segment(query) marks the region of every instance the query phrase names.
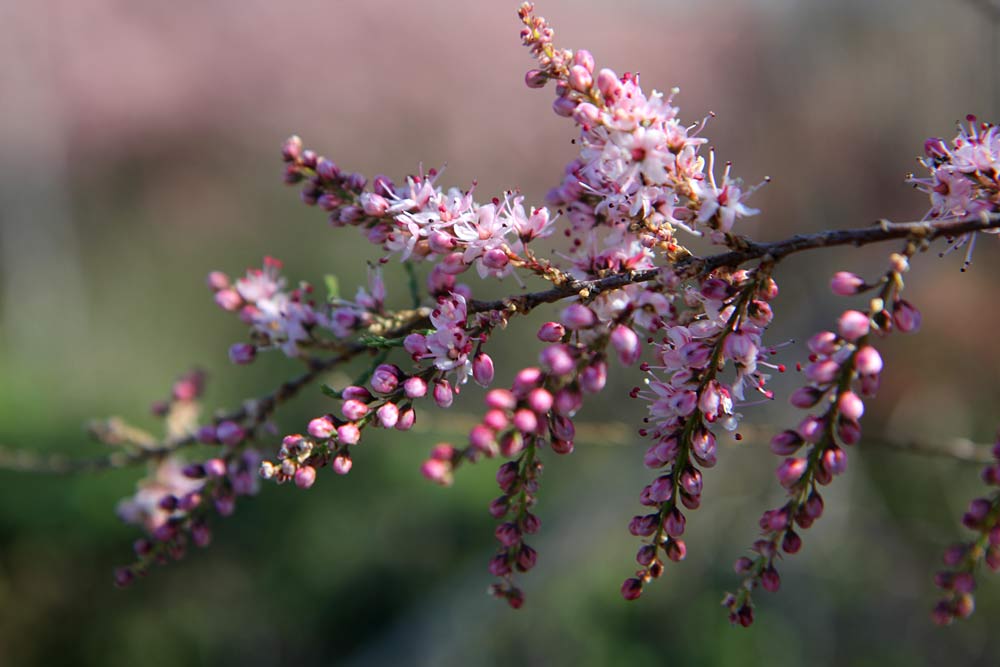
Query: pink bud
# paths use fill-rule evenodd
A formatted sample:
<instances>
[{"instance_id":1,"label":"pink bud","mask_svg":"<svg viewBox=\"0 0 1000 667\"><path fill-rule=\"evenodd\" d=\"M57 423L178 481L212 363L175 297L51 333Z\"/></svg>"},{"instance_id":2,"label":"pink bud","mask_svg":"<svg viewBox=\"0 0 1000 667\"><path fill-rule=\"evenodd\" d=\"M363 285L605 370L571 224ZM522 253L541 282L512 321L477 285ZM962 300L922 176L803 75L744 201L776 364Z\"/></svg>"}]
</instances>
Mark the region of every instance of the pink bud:
<instances>
[{"instance_id":1,"label":"pink bud","mask_svg":"<svg viewBox=\"0 0 1000 667\"><path fill-rule=\"evenodd\" d=\"M838 447L832 447L823 452L822 463L824 468L832 475L838 475L846 471L847 465L847 455L845 451Z\"/></svg>"},{"instance_id":2,"label":"pink bud","mask_svg":"<svg viewBox=\"0 0 1000 667\"><path fill-rule=\"evenodd\" d=\"M804 441L798 433L790 430L786 430L774 436L770 442L770 450L775 454L781 456L788 456L795 453L802 445Z\"/></svg>"},{"instance_id":3,"label":"pink bud","mask_svg":"<svg viewBox=\"0 0 1000 667\"><path fill-rule=\"evenodd\" d=\"M489 355L485 353L480 353L474 358L473 365L473 377L476 382L485 388L490 385L494 378L494 365L493 361Z\"/></svg>"},{"instance_id":4,"label":"pink bud","mask_svg":"<svg viewBox=\"0 0 1000 667\"><path fill-rule=\"evenodd\" d=\"M216 429L216 436L221 443L232 446L238 444L244 440L246 436L245 430L238 424L232 421L227 420L220 423Z\"/></svg>"},{"instance_id":5,"label":"pink bud","mask_svg":"<svg viewBox=\"0 0 1000 667\"><path fill-rule=\"evenodd\" d=\"M518 475L518 468L517 463L513 461L509 461L500 466L496 474L496 480L498 485L501 489L506 490L512 487L517 479Z\"/></svg>"},{"instance_id":6,"label":"pink bud","mask_svg":"<svg viewBox=\"0 0 1000 667\"><path fill-rule=\"evenodd\" d=\"M786 458L778 468L776 472L780 483L784 487L788 488L794 485L802 476L805 472L808 466L808 461L803 458Z\"/></svg>"},{"instance_id":7,"label":"pink bud","mask_svg":"<svg viewBox=\"0 0 1000 667\"><path fill-rule=\"evenodd\" d=\"M445 461L451 461L454 457L456 453L455 447L448 443L439 443L432 448L430 456L433 459Z\"/></svg>"},{"instance_id":8,"label":"pink bud","mask_svg":"<svg viewBox=\"0 0 1000 667\"><path fill-rule=\"evenodd\" d=\"M360 200L364 213L369 216L376 217L381 217L385 215L389 207L389 203L385 198L378 194L367 192L361 195Z\"/></svg>"},{"instance_id":9,"label":"pink bud","mask_svg":"<svg viewBox=\"0 0 1000 667\"><path fill-rule=\"evenodd\" d=\"M532 389L540 384L544 378L544 375L540 369L535 367L527 367L518 372L514 380L512 388L514 393L522 396Z\"/></svg>"},{"instance_id":10,"label":"pink bud","mask_svg":"<svg viewBox=\"0 0 1000 667\"><path fill-rule=\"evenodd\" d=\"M863 375L876 375L881 372L883 365L881 357L876 349L871 346L864 346L858 350L855 356L855 367L858 372Z\"/></svg>"},{"instance_id":11,"label":"pink bud","mask_svg":"<svg viewBox=\"0 0 1000 667\"><path fill-rule=\"evenodd\" d=\"M513 422L515 427L522 432L527 433L534 433L538 427L538 419L535 413L527 409L522 409L515 412Z\"/></svg>"},{"instance_id":12,"label":"pink bud","mask_svg":"<svg viewBox=\"0 0 1000 667\"><path fill-rule=\"evenodd\" d=\"M588 93L593 83L593 78L591 72L584 67L577 65L570 68L570 72L568 81L570 86L577 91L584 93Z\"/></svg>"},{"instance_id":13,"label":"pink bud","mask_svg":"<svg viewBox=\"0 0 1000 667\"><path fill-rule=\"evenodd\" d=\"M405 409L407 410L402 411L394 428L399 431L406 431L412 428L415 422L415 411L411 408Z\"/></svg>"},{"instance_id":14,"label":"pink bud","mask_svg":"<svg viewBox=\"0 0 1000 667\"><path fill-rule=\"evenodd\" d=\"M798 388L790 397L789 402L797 408L806 409L813 407L825 393L815 387L807 386Z\"/></svg>"},{"instance_id":15,"label":"pink bud","mask_svg":"<svg viewBox=\"0 0 1000 667\"><path fill-rule=\"evenodd\" d=\"M449 462L436 459L429 459L422 464L421 469L421 474L430 481L445 486L449 485L453 482L451 466Z\"/></svg>"},{"instance_id":16,"label":"pink bud","mask_svg":"<svg viewBox=\"0 0 1000 667\"><path fill-rule=\"evenodd\" d=\"M344 455L338 455L331 461L331 466L335 473L339 475L345 475L349 473L353 465L352 459Z\"/></svg>"},{"instance_id":17,"label":"pink bud","mask_svg":"<svg viewBox=\"0 0 1000 667\"><path fill-rule=\"evenodd\" d=\"M405 395L409 398L420 398L426 395L428 387L426 381L422 378L417 376L413 376L404 381L403 386Z\"/></svg>"},{"instance_id":18,"label":"pink bud","mask_svg":"<svg viewBox=\"0 0 1000 667\"><path fill-rule=\"evenodd\" d=\"M552 419L551 432L555 438L561 440L573 440L575 436L575 427L572 420L564 416L557 416Z\"/></svg>"},{"instance_id":19,"label":"pink bud","mask_svg":"<svg viewBox=\"0 0 1000 667\"><path fill-rule=\"evenodd\" d=\"M230 286L230 279L225 273L218 271L213 271L208 274L207 281L207 285L214 291L218 291L226 288Z\"/></svg>"},{"instance_id":20,"label":"pink bud","mask_svg":"<svg viewBox=\"0 0 1000 667\"><path fill-rule=\"evenodd\" d=\"M404 348L412 357L419 357L427 354L428 350L425 335L414 333L405 337L403 343Z\"/></svg>"},{"instance_id":21,"label":"pink bud","mask_svg":"<svg viewBox=\"0 0 1000 667\"><path fill-rule=\"evenodd\" d=\"M716 464L717 458L717 445L715 437L709 429L699 428L691 437L691 450L694 457L701 465L707 468L712 467Z\"/></svg>"},{"instance_id":22,"label":"pink bud","mask_svg":"<svg viewBox=\"0 0 1000 667\"><path fill-rule=\"evenodd\" d=\"M237 311L243 304L243 299L235 289L228 288L217 291L214 298L217 305L227 311Z\"/></svg>"},{"instance_id":23,"label":"pink bud","mask_svg":"<svg viewBox=\"0 0 1000 667\"><path fill-rule=\"evenodd\" d=\"M864 402L854 392L848 391L842 394L838 402L838 407L841 414L848 419L856 421L864 414Z\"/></svg>"},{"instance_id":24,"label":"pink bud","mask_svg":"<svg viewBox=\"0 0 1000 667\"><path fill-rule=\"evenodd\" d=\"M469 441L470 445L481 452L488 453L495 452L496 448L496 444L494 431L482 424L478 424L470 430L469 437Z\"/></svg>"},{"instance_id":25,"label":"pink bud","mask_svg":"<svg viewBox=\"0 0 1000 667\"><path fill-rule=\"evenodd\" d=\"M571 117L578 103L578 101L572 98L564 96L559 96L553 102L553 111L558 115L564 117Z\"/></svg>"},{"instance_id":26,"label":"pink bud","mask_svg":"<svg viewBox=\"0 0 1000 667\"><path fill-rule=\"evenodd\" d=\"M582 405L583 401L582 395L578 392L568 388L562 388L555 394L554 409L557 414L571 417L579 410Z\"/></svg>"},{"instance_id":27,"label":"pink bud","mask_svg":"<svg viewBox=\"0 0 1000 667\"><path fill-rule=\"evenodd\" d=\"M380 364L373 373L370 383L373 390L380 393L387 394L394 392L398 388L400 377L403 375L399 368L392 364Z\"/></svg>"},{"instance_id":28,"label":"pink bud","mask_svg":"<svg viewBox=\"0 0 1000 667\"><path fill-rule=\"evenodd\" d=\"M573 113L573 118L576 123L585 127L591 127L595 126L600 118L600 110L593 104L588 102L584 102L577 105ZM572 199L572 197L566 197L566 199Z\"/></svg>"},{"instance_id":29,"label":"pink bud","mask_svg":"<svg viewBox=\"0 0 1000 667\"><path fill-rule=\"evenodd\" d=\"M580 386L583 391L589 393L598 393L604 389L607 379L607 365L605 361L599 359L585 368L580 375Z\"/></svg>"},{"instance_id":30,"label":"pink bud","mask_svg":"<svg viewBox=\"0 0 1000 667\"><path fill-rule=\"evenodd\" d=\"M557 322L547 322L540 327L537 335L538 339L544 342L557 342L561 340L565 334L566 330L564 326Z\"/></svg>"},{"instance_id":31,"label":"pink bud","mask_svg":"<svg viewBox=\"0 0 1000 667\"><path fill-rule=\"evenodd\" d=\"M526 400L527 406L539 416L543 416L549 412L553 404L553 397L551 393L542 388L537 388L529 392Z\"/></svg>"},{"instance_id":32,"label":"pink bud","mask_svg":"<svg viewBox=\"0 0 1000 667\"><path fill-rule=\"evenodd\" d=\"M487 392L485 399L487 406L499 410L512 410L517 404L517 399L511 391L503 389L495 389Z\"/></svg>"},{"instance_id":33,"label":"pink bud","mask_svg":"<svg viewBox=\"0 0 1000 667\"><path fill-rule=\"evenodd\" d=\"M816 384L823 385L829 384L835 380L840 370L840 365L833 360L827 359L808 365L805 370L805 374L808 379Z\"/></svg>"},{"instance_id":34,"label":"pink bud","mask_svg":"<svg viewBox=\"0 0 1000 667\"><path fill-rule=\"evenodd\" d=\"M645 537L651 535L656 531L658 515L656 513L647 515L636 515L630 520L628 528L630 533L635 536Z\"/></svg>"},{"instance_id":35,"label":"pink bud","mask_svg":"<svg viewBox=\"0 0 1000 667\"><path fill-rule=\"evenodd\" d=\"M827 331L823 331L812 336L809 340L807 346L814 353L820 355L832 355L836 350L837 336L833 332Z\"/></svg>"},{"instance_id":36,"label":"pink bud","mask_svg":"<svg viewBox=\"0 0 1000 667\"><path fill-rule=\"evenodd\" d=\"M582 49L574 52L573 59L573 64L582 67L588 72L592 73L594 69L595 63L593 55L587 50Z\"/></svg>"},{"instance_id":37,"label":"pink bud","mask_svg":"<svg viewBox=\"0 0 1000 667\"><path fill-rule=\"evenodd\" d=\"M903 333L910 333L918 331L920 327L922 318L920 312L911 304L904 300L900 299L895 302L893 312L893 321L897 329Z\"/></svg>"},{"instance_id":38,"label":"pink bud","mask_svg":"<svg viewBox=\"0 0 1000 667\"><path fill-rule=\"evenodd\" d=\"M838 323L838 330L841 336L850 341L855 341L868 334L870 327L870 320L868 314L855 310L847 310L840 317Z\"/></svg>"},{"instance_id":39,"label":"pink bud","mask_svg":"<svg viewBox=\"0 0 1000 667\"><path fill-rule=\"evenodd\" d=\"M572 453L574 450L574 444L572 440L563 440L558 438L552 440L550 446L553 452L557 454L564 455Z\"/></svg>"},{"instance_id":40,"label":"pink bud","mask_svg":"<svg viewBox=\"0 0 1000 667\"><path fill-rule=\"evenodd\" d=\"M659 477L650 485L649 496L650 500L656 503L661 503L665 502L671 498L673 494L673 478L667 474Z\"/></svg>"},{"instance_id":41,"label":"pink bud","mask_svg":"<svg viewBox=\"0 0 1000 667\"><path fill-rule=\"evenodd\" d=\"M212 458L207 460L203 463L204 469L207 476L217 478L225 477L227 470L225 461L219 458Z\"/></svg>"},{"instance_id":42,"label":"pink bud","mask_svg":"<svg viewBox=\"0 0 1000 667\"><path fill-rule=\"evenodd\" d=\"M510 522L506 522L499 525L495 530L495 538L505 547L511 547L521 541L521 533L516 524Z\"/></svg>"},{"instance_id":43,"label":"pink bud","mask_svg":"<svg viewBox=\"0 0 1000 667\"><path fill-rule=\"evenodd\" d=\"M244 343L238 343L233 345L229 348L228 355L231 362L235 364L242 365L248 364L252 362L256 355L256 347L250 344Z\"/></svg>"},{"instance_id":44,"label":"pink bud","mask_svg":"<svg viewBox=\"0 0 1000 667\"><path fill-rule=\"evenodd\" d=\"M624 581L621 588L621 594L624 599L629 601L637 599L641 596L642 590L642 580L635 578L629 578Z\"/></svg>"},{"instance_id":45,"label":"pink bud","mask_svg":"<svg viewBox=\"0 0 1000 667\"><path fill-rule=\"evenodd\" d=\"M336 432L336 428L332 420L327 416L323 416L311 420L308 425L308 432L314 437L318 439L328 439Z\"/></svg>"},{"instance_id":46,"label":"pink bud","mask_svg":"<svg viewBox=\"0 0 1000 667\"><path fill-rule=\"evenodd\" d=\"M400 416L400 412L397 406L391 402L387 402L377 410L376 415L381 426L386 429L393 428L398 422Z\"/></svg>"},{"instance_id":47,"label":"pink bud","mask_svg":"<svg viewBox=\"0 0 1000 667\"><path fill-rule=\"evenodd\" d=\"M799 434L806 442L817 443L823 440L825 423L823 419L813 416L808 416L801 421L797 430Z\"/></svg>"},{"instance_id":48,"label":"pink bud","mask_svg":"<svg viewBox=\"0 0 1000 667\"><path fill-rule=\"evenodd\" d=\"M664 529L670 537L675 538L682 536L685 530L686 522L685 517L675 506L668 514L663 523Z\"/></svg>"},{"instance_id":49,"label":"pink bud","mask_svg":"<svg viewBox=\"0 0 1000 667\"><path fill-rule=\"evenodd\" d=\"M451 406L454 398L454 394L450 383L446 380L440 380L435 382L433 390L433 397L438 406L442 408L447 408Z\"/></svg>"},{"instance_id":50,"label":"pink bud","mask_svg":"<svg viewBox=\"0 0 1000 667\"><path fill-rule=\"evenodd\" d=\"M491 269L498 270L504 269L509 264L509 257L507 252L499 248L493 248L485 252L482 258L482 264Z\"/></svg>"},{"instance_id":51,"label":"pink bud","mask_svg":"<svg viewBox=\"0 0 1000 667\"><path fill-rule=\"evenodd\" d=\"M592 327L596 322L596 316L590 308L579 303L574 303L564 309L560 318L563 325L570 330L579 330Z\"/></svg>"},{"instance_id":52,"label":"pink bud","mask_svg":"<svg viewBox=\"0 0 1000 667\"><path fill-rule=\"evenodd\" d=\"M559 343L547 347L540 353L540 361L541 365L555 375L563 376L568 375L574 371L576 367L576 362L571 348L567 345Z\"/></svg>"},{"instance_id":53,"label":"pink bud","mask_svg":"<svg viewBox=\"0 0 1000 667\"><path fill-rule=\"evenodd\" d=\"M762 572L760 580L762 587L769 592L777 592L780 587L780 576L773 566L769 566Z\"/></svg>"},{"instance_id":54,"label":"pink bud","mask_svg":"<svg viewBox=\"0 0 1000 667\"><path fill-rule=\"evenodd\" d=\"M368 405L357 399L344 400L341 410L345 418L351 421L357 421L364 417L369 411Z\"/></svg>"},{"instance_id":55,"label":"pink bud","mask_svg":"<svg viewBox=\"0 0 1000 667\"><path fill-rule=\"evenodd\" d=\"M493 408L487 411L483 419L483 424L487 427L494 431L499 431L504 429L508 426L509 422L505 412L502 410Z\"/></svg>"},{"instance_id":56,"label":"pink bud","mask_svg":"<svg viewBox=\"0 0 1000 667\"><path fill-rule=\"evenodd\" d=\"M548 78L541 70L528 70L525 75L525 84L530 88L543 88L548 79Z\"/></svg>"},{"instance_id":57,"label":"pink bud","mask_svg":"<svg viewBox=\"0 0 1000 667\"><path fill-rule=\"evenodd\" d=\"M842 271L836 273L831 280L830 287L834 294L842 296L849 296L857 294L864 285L864 280L855 274L848 272Z\"/></svg>"},{"instance_id":58,"label":"pink bud","mask_svg":"<svg viewBox=\"0 0 1000 667\"><path fill-rule=\"evenodd\" d=\"M344 388L341 393L341 397L345 400L354 400L361 401L366 403L372 400L373 396L365 387L351 385Z\"/></svg>"},{"instance_id":59,"label":"pink bud","mask_svg":"<svg viewBox=\"0 0 1000 667\"><path fill-rule=\"evenodd\" d=\"M360 440L360 430L355 423L348 423L337 428L337 438L340 443L350 445L357 444Z\"/></svg>"},{"instance_id":60,"label":"pink bud","mask_svg":"<svg viewBox=\"0 0 1000 667\"><path fill-rule=\"evenodd\" d=\"M303 466L298 468L295 474L294 479L296 486L302 489L308 489L313 485L316 479L316 469L311 466Z\"/></svg>"},{"instance_id":61,"label":"pink bud","mask_svg":"<svg viewBox=\"0 0 1000 667\"><path fill-rule=\"evenodd\" d=\"M624 365L629 366L635 364L638 360L642 351L638 335L630 328L624 325L619 325L612 332L610 338L611 343L617 351L620 362Z\"/></svg>"},{"instance_id":62,"label":"pink bud","mask_svg":"<svg viewBox=\"0 0 1000 667\"><path fill-rule=\"evenodd\" d=\"M606 100L612 101L621 93L622 85L616 73L612 70L605 68L598 73L597 80L597 85L599 90Z\"/></svg>"}]
</instances>

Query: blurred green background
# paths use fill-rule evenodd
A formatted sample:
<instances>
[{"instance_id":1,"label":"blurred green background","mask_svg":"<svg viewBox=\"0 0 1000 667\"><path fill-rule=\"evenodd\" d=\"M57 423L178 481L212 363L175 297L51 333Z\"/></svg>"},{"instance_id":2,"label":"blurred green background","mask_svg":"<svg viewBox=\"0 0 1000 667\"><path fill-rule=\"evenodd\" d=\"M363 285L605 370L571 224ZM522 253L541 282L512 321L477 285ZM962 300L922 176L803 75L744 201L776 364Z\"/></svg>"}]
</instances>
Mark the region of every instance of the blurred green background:
<instances>
[{"instance_id":1,"label":"blurred green background","mask_svg":"<svg viewBox=\"0 0 1000 667\"><path fill-rule=\"evenodd\" d=\"M451 490L428 485L416 470L432 443L463 437L460 427L479 413L481 392L471 389L448 415L425 409L414 435L372 434L358 450L355 468L345 479L324 473L311 491L269 487L216 527L214 544L120 592L111 586L111 568L128 560L135 531L114 518L116 500L132 493L138 469L68 478L0 472L0 665L652 665L995 665L999 649L1000 582L983 575L974 618L948 630L931 625L932 575L945 544L964 535L957 522L968 500L982 491L976 466L894 452L877 444L890 437L963 435L985 443L993 438L1000 350L994 343L997 247L984 238L971 273L958 274L959 258L919 257L907 294L926 313L922 334L885 341L886 383L863 420L872 441L853 450L849 472L828 490L826 516L806 534L804 551L784 563L782 593L758 596L758 623L750 630L730 628L718 601L737 583L730 564L754 540L759 512L781 499L763 437L727 447L706 480L706 503L690 520L689 556L635 604L621 601L617 587L632 570L637 541L625 530L649 473L640 466L644 445L627 431L581 439L573 456L547 461L540 504L539 566L524 580L528 603L516 613L485 595L494 524L485 507L496 494L491 464L464 470ZM225 407L263 393L296 370L289 361L271 356L246 369L229 367L225 348L245 335L239 323L214 307L203 277L214 268L237 274L269 253L285 261L292 280L337 273L348 294L364 279L362 258L377 256L351 230L333 231L281 183L280 141L293 132L347 168L396 176L447 163L444 181L465 187L476 177L482 197L516 186L538 203L573 154L571 125L550 113L551 90L529 91L521 81L530 59L519 45L515 0L480 2L153 2L0 1L0 445L82 456L101 454L80 426L93 417L120 415L155 428L147 409L192 364L209 370L208 406ZM918 0L603 2L546 0L538 8L556 27L560 45L591 49L601 66L641 73L645 88L678 87L683 119L718 113L704 134L749 183L774 178L751 202L764 211L743 230L760 238L922 216L927 202L902 184L927 136L951 136L954 121L969 112L995 118L992 24L971 2ZM772 342L803 338L830 323L844 304L825 289L833 270L880 273L888 247L792 258L781 267ZM584 408L582 422L637 424L643 410L625 395L637 376L615 367L607 397ZM516 323L493 344L501 384L537 353L536 320ZM279 417L286 432L328 409L317 389L296 400ZM781 402L745 411L750 422L783 426L801 417ZM783 352L789 366L805 355L797 344ZM798 381L793 375L774 384L785 395Z\"/></svg>"}]
</instances>

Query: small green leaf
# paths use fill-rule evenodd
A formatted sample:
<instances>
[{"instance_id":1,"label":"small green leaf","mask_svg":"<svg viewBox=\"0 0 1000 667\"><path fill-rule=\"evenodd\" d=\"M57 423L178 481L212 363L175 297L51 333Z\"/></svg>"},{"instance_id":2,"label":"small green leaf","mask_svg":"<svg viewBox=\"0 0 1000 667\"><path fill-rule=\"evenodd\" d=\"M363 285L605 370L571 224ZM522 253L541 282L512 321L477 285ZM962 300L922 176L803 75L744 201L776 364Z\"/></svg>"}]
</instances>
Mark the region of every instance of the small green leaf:
<instances>
[{"instance_id":1,"label":"small green leaf","mask_svg":"<svg viewBox=\"0 0 1000 667\"><path fill-rule=\"evenodd\" d=\"M324 280L328 294L327 297L328 302L332 302L340 299L340 295L339 282L336 276L330 274L324 275Z\"/></svg>"}]
</instances>

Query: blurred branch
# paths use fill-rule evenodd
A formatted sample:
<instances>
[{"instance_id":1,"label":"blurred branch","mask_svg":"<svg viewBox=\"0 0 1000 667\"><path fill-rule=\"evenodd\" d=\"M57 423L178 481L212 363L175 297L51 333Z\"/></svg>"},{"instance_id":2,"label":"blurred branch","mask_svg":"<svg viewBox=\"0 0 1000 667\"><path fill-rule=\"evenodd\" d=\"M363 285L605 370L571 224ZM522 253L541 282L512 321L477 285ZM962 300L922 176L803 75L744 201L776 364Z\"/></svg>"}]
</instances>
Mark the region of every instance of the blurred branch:
<instances>
[{"instance_id":1,"label":"blurred branch","mask_svg":"<svg viewBox=\"0 0 1000 667\"><path fill-rule=\"evenodd\" d=\"M892 450L926 456L947 458L968 463L984 464L994 462L991 445L975 443L965 438L956 438L948 440L923 440L913 439L904 440L884 438L865 438L860 447ZM576 443L600 446L645 446L640 437L634 434L635 428L623 422L576 422ZM466 413L449 413L446 418L418 421L420 431L444 434L464 435L482 420L475 415ZM731 439L728 444L737 447L752 443L767 443L772 435L784 429L775 426L744 424L739 429L742 440Z\"/></svg>"}]
</instances>

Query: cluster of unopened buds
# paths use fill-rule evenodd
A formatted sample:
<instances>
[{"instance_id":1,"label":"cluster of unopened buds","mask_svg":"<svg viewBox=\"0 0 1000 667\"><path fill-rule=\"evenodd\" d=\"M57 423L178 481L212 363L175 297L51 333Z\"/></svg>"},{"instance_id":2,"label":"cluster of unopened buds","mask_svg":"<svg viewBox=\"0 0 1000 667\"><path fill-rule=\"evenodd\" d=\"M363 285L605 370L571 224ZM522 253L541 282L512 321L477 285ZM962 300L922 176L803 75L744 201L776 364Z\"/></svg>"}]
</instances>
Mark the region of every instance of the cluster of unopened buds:
<instances>
[{"instance_id":1,"label":"cluster of unopened buds","mask_svg":"<svg viewBox=\"0 0 1000 667\"><path fill-rule=\"evenodd\" d=\"M848 449L860 442L864 402L877 391L884 363L874 343L890 333L917 331L921 313L900 296L911 260L940 237L956 248L998 228L1000 131L971 119L951 144L935 138L924 147L930 177L910 180L932 198L925 219L759 244L737 233L740 219L758 213L745 204L752 191L731 175L730 164L716 175L713 150L703 155L707 120L681 122L674 95L643 91L637 75L598 68L590 52L555 48L551 26L525 2L518 11L524 41L537 63L525 76L528 87L555 86L554 112L576 124L578 149L543 207L529 207L515 190L479 204L472 189L443 188L434 169L398 181L346 171L293 136L283 146L286 182L301 185L301 200L324 211L333 228L354 227L379 250L372 267L397 259L410 271L411 308L390 308L381 270L369 267L369 284L346 301L331 279L324 299L306 282L291 289L274 259L236 279L215 271L207 279L217 304L247 324L250 340L232 345L230 359L241 365L274 348L305 363L306 372L234 412L201 424L196 406L201 376L185 376L156 411L167 420L166 439L147 438L120 424L99 433L108 444L127 444L127 462L151 461L152 473L120 507L121 518L143 526L149 535L136 543L137 563L118 571L118 583L127 584L151 564L179 556L187 543L207 544L209 515L232 513L235 497L255 492L257 477L308 489L328 469L345 476L366 428L410 430L422 400L448 409L469 379L490 388L496 368L485 346L511 319L548 304L559 304L558 316L540 326L538 362L515 372L509 387L488 389L484 411L463 445L440 443L419 469L429 481L449 486L462 464L499 458L496 480L501 493L489 506L499 546L487 568L498 580L490 591L516 608L526 599L514 576L532 569L539 555L526 541L541 528L536 506L544 457L573 453L577 417L587 398L605 392L613 367L638 367L644 381L630 392L648 411L638 435L649 443L642 461L656 475L638 494L643 511L628 522L628 531L643 540L635 556L640 568L621 585L623 598L634 599L673 562L686 558L685 528L690 513L701 505L706 475L720 457L719 438L740 439L741 412L775 397L768 381L786 368L774 360L783 346L766 342L780 261L789 254L832 246L900 240L905 248L890 256L888 271L870 283L852 273L836 273L830 288L843 297L870 295L867 305L844 311L835 328L808 339L808 363L798 366L806 381L789 399L809 415L771 440L771 451L782 458L776 475L788 498L760 518L761 536L735 566L744 583L724 600L734 624L751 624L754 589L779 589L778 558L801 550L802 535L825 511L820 489L846 470ZM964 523L981 536L948 552L950 571L937 577L947 596L933 613L941 623L972 613L972 571L983 558L994 569L1000 562L1000 496L974 501ZM362 377L342 388L323 386L337 407L309 421L304 432L278 438L271 418L277 407L327 372L359 357L370 360ZM476 299L474 287L457 281L472 269L479 278L542 282L546 288L491 301ZM701 258L684 246L684 234L703 238L721 251ZM200 463L183 463L179 449L199 443L215 449ZM553 261L538 256L538 239L566 239ZM1000 483L1000 462L983 475L991 485Z\"/></svg>"}]
</instances>

